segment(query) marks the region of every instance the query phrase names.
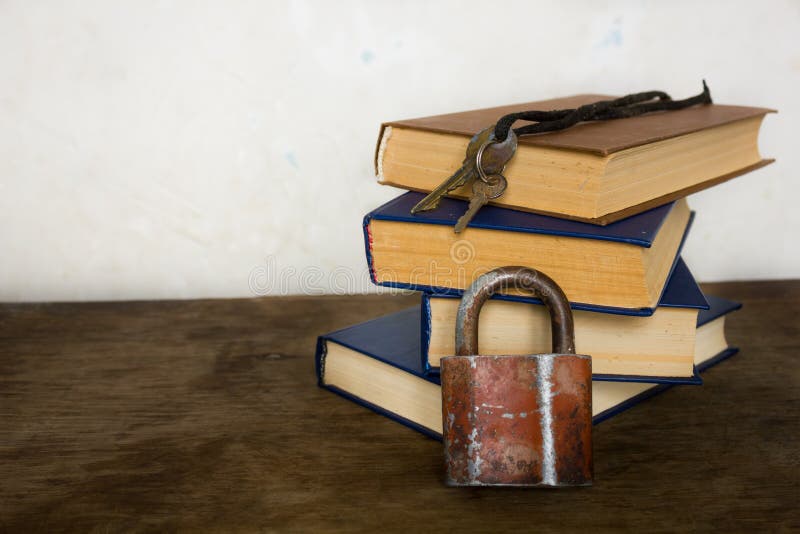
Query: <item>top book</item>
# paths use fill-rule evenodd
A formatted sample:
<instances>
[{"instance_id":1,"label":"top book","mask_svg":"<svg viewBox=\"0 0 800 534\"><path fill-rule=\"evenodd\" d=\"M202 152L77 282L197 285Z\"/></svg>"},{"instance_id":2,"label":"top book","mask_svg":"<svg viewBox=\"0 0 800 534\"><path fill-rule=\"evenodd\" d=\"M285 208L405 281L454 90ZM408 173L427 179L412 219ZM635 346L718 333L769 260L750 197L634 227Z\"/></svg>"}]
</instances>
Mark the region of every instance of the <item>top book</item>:
<instances>
[{"instance_id":1,"label":"top book","mask_svg":"<svg viewBox=\"0 0 800 534\"><path fill-rule=\"evenodd\" d=\"M491 202L500 206L603 225L640 213L771 163L759 155L757 140L761 122L770 109L710 104L622 119L582 123L565 130L521 137L517 152L504 171L509 183L505 194ZM376 153L375 165L378 183L424 192L432 191L462 164L469 139L478 131L493 124L503 115L524 110L549 110L571 108L614 97L590 94L472 111L390 122L382 125ZM466 186L453 191L452 196L469 199L471 188Z\"/></svg>"}]
</instances>

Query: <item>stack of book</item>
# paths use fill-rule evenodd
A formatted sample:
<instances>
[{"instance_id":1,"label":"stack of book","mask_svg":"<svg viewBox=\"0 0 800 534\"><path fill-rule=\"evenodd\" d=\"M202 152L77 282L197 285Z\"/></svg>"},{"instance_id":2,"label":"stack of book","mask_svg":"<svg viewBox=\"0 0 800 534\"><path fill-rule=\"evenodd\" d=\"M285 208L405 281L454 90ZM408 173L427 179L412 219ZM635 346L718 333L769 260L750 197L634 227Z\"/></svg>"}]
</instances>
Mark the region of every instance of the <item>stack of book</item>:
<instances>
[{"instance_id":1,"label":"stack of book","mask_svg":"<svg viewBox=\"0 0 800 534\"><path fill-rule=\"evenodd\" d=\"M702 385L701 372L737 352L725 341L725 317L740 304L703 294L679 253L694 220L685 196L771 163L759 156L757 137L767 109L713 104L619 120L581 124L563 131L520 138L518 151L504 171L509 183L505 194L480 210L464 232L455 234L452 227L467 208L468 187L457 190L433 211L412 215L409 209L461 165L470 136L507 113L528 109L546 110L570 108L611 97L584 95L560 99L383 124L375 156L378 182L411 190L365 215L363 227L367 260L374 284L422 291L419 306L318 337L316 360L319 385L433 437L442 435L439 359L454 354L455 319L461 293L478 276L498 267L518 264L548 273L565 291L574 313L577 353L593 356L593 415L597 423L672 385ZM482 309L479 326L480 355L551 353L550 319L538 299L512 291L494 296Z\"/></svg>"}]
</instances>

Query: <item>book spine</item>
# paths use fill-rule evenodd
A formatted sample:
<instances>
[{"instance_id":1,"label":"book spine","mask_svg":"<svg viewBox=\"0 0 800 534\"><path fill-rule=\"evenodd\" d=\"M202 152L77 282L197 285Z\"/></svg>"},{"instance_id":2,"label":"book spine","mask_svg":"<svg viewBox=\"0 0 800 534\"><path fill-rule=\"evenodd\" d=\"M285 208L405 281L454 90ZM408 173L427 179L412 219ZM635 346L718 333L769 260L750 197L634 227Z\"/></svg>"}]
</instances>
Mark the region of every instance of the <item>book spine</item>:
<instances>
[{"instance_id":1,"label":"book spine","mask_svg":"<svg viewBox=\"0 0 800 534\"><path fill-rule=\"evenodd\" d=\"M371 218L371 214L367 214L364 218L362 224L366 258L370 279L373 284L382 285L377 281L372 253L373 238L372 238L370 226Z\"/></svg>"},{"instance_id":2,"label":"book spine","mask_svg":"<svg viewBox=\"0 0 800 534\"><path fill-rule=\"evenodd\" d=\"M428 357L430 345L431 330L432 330L431 316L430 295L424 292L421 297L420 330L421 335L420 354L422 366L421 367L426 375L431 373L432 369ZM438 374L438 367L435 372Z\"/></svg>"},{"instance_id":3,"label":"book spine","mask_svg":"<svg viewBox=\"0 0 800 534\"><path fill-rule=\"evenodd\" d=\"M327 339L323 336L319 336L317 339L315 355L315 371L316 373L318 386L323 387L325 360L327 353Z\"/></svg>"}]
</instances>

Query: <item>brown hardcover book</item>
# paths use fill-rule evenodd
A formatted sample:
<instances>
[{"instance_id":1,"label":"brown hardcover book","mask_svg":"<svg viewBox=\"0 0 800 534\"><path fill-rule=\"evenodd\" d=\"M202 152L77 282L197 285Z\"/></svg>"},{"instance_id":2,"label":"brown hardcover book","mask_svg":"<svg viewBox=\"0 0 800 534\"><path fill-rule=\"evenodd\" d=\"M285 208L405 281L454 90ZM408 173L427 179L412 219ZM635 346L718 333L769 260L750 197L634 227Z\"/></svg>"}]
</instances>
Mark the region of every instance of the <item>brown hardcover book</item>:
<instances>
[{"instance_id":1,"label":"brown hardcover book","mask_svg":"<svg viewBox=\"0 0 800 534\"><path fill-rule=\"evenodd\" d=\"M757 141L759 129L764 116L774 110L762 108L711 104L676 111L660 112L624 119L583 123L565 130L519 138L519 149L504 171L509 184L506 192L492 203L500 206L599 224L606 224L650 209L773 162L760 156ZM379 183L428 193L455 171L462 163L469 138L478 131L496 122L501 116L515 111L564 109L614 97L592 94L392 122L382 124L376 152L375 167ZM454 197L469 198L470 188L463 187L451 193Z\"/></svg>"}]
</instances>

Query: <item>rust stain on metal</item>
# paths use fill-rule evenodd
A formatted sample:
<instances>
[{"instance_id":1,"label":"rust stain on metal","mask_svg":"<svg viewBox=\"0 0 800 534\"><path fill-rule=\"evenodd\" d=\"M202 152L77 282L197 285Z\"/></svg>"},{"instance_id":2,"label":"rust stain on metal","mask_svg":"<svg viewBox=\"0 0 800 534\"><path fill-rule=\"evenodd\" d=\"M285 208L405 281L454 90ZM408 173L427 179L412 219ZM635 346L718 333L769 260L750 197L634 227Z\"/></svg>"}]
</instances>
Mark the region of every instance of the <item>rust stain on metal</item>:
<instances>
[{"instance_id":1,"label":"rust stain on metal","mask_svg":"<svg viewBox=\"0 0 800 534\"><path fill-rule=\"evenodd\" d=\"M559 487L591 484L593 471L591 436L591 357L574 354L574 339L571 310L561 289L547 276L527 268L506 267L481 276L463 296L457 323L457 356L442 358L441 371L446 478L448 485L494 485ZM477 324L481 306L497 290L505 284L531 290L550 309L553 322L554 354L493 356L477 355Z\"/></svg>"}]
</instances>

